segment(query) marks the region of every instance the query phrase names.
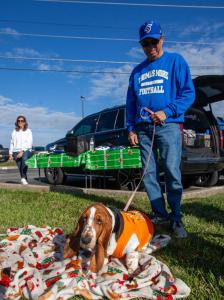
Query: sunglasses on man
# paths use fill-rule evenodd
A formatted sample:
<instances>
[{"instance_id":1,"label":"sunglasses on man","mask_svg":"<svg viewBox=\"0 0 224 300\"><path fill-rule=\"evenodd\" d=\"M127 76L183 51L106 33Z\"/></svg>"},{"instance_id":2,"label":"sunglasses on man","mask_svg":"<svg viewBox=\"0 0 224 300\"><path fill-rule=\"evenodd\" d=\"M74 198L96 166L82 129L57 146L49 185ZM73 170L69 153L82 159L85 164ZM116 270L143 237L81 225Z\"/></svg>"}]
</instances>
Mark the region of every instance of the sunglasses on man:
<instances>
[{"instance_id":1,"label":"sunglasses on man","mask_svg":"<svg viewBox=\"0 0 224 300\"><path fill-rule=\"evenodd\" d=\"M25 122L25 120L21 119L19 119L18 122Z\"/></svg>"},{"instance_id":2,"label":"sunglasses on man","mask_svg":"<svg viewBox=\"0 0 224 300\"><path fill-rule=\"evenodd\" d=\"M160 40L155 39L152 39L148 40L144 40L140 42L141 46L144 48L145 47L156 46L159 42Z\"/></svg>"}]
</instances>

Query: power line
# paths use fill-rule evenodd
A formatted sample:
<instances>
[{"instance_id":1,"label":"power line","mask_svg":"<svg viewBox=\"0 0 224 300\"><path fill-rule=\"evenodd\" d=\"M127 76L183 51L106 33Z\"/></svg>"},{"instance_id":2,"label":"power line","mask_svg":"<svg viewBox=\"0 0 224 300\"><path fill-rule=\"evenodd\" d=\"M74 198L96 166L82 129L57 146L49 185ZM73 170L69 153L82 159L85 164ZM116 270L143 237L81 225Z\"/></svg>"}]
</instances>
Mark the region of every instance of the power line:
<instances>
[{"instance_id":1,"label":"power line","mask_svg":"<svg viewBox=\"0 0 224 300\"><path fill-rule=\"evenodd\" d=\"M29 24L46 25L60 26L73 27L85 27L89 28L90 27L89 23L88 25L83 24L79 24L63 23L48 22L34 21L19 20L15 19L0 19L0 22L15 23L24 23ZM117 29L121 29L130 30L130 27L124 27L118 26L120 27L113 26L103 25L97 25L91 24L91 28L100 28L100 29L104 28Z\"/></svg>"},{"instance_id":2,"label":"power line","mask_svg":"<svg viewBox=\"0 0 224 300\"><path fill-rule=\"evenodd\" d=\"M4 56L0 55L0 59L8 59L31 60L35 60L52 61L69 62L77 62L94 63L100 63L117 64L137 64L140 62L128 61L117 61L101 60L97 60L79 59L75 59L57 58L53 58L39 57L35 57L17 56Z\"/></svg>"},{"instance_id":3,"label":"power line","mask_svg":"<svg viewBox=\"0 0 224 300\"><path fill-rule=\"evenodd\" d=\"M164 4L144 3L137 3L117 2L109 2L89 1L85 1L67 0L32 0L38 2L43 2L62 3L79 4L83 4L102 5L112 5L127 6L131 6L150 7L160 7L179 8L189 8L208 9L223 9L224 7L224 6L220 6L200 5L186 5L168 4Z\"/></svg>"},{"instance_id":4,"label":"power line","mask_svg":"<svg viewBox=\"0 0 224 300\"><path fill-rule=\"evenodd\" d=\"M107 28L114 29L129 30L129 32L132 27L132 29L136 29L136 27L132 26L134 27L129 26L129 27L118 26L98 25L91 24L91 25L80 24L64 23L46 22L36 21L32 21L13 19L0 19L0 23L5 23L3 22L12 23L20 23L31 24L56 26L77 27L85 27L90 28L88 27L94 28L98 28L102 29ZM180 32L180 29L175 28L172 28L172 32ZM191 32L190 35L199 34L196 32ZM167 32L169 31L168 29ZM167 29L167 26L166 27Z\"/></svg>"},{"instance_id":5,"label":"power line","mask_svg":"<svg viewBox=\"0 0 224 300\"><path fill-rule=\"evenodd\" d=\"M50 72L61 73L65 73L86 74L107 74L124 75L130 75L130 72L125 72L107 71L89 71L71 70L65 70L51 69L45 70L29 68L18 68L4 67L0 67L0 71L20 71L42 72ZM191 75L195 77L195 76L199 76L201 75L192 74Z\"/></svg>"},{"instance_id":6,"label":"power line","mask_svg":"<svg viewBox=\"0 0 224 300\"><path fill-rule=\"evenodd\" d=\"M123 72L105 71L89 71L71 70L67 70L49 69L45 69L47 70L42 69L26 68L18 68L4 67L0 67L0 70L7 71L25 71L42 72L48 72L65 73L75 73L94 74L113 74L120 75L129 74L130 76L130 72Z\"/></svg>"},{"instance_id":7,"label":"power line","mask_svg":"<svg viewBox=\"0 0 224 300\"><path fill-rule=\"evenodd\" d=\"M120 41L132 41L136 42L138 40L134 39L118 38L100 37L79 36L75 36L59 35L41 34L28 33L12 32L7 32L1 31L0 34L5 35L25 36L42 37L53 38L70 39L76 39L93 40L103 40Z\"/></svg>"},{"instance_id":8,"label":"power line","mask_svg":"<svg viewBox=\"0 0 224 300\"><path fill-rule=\"evenodd\" d=\"M118 64L137 64L140 62L130 61L119 61L107 60L103 60L77 59L58 58L54 58L38 57L17 56L4 56L0 55L0 59L26 60L33 60L52 61L68 62L93 63L99 63ZM224 68L224 65L192 65L191 68Z\"/></svg>"},{"instance_id":9,"label":"power line","mask_svg":"<svg viewBox=\"0 0 224 300\"><path fill-rule=\"evenodd\" d=\"M28 33L12 32L8 32L0 31L0 35L7 35L22 36L41 37L51 38L70 39L89 40L96 40L119 41L138 42L136 39L124 38L118 38L100 37L80 36L74 36L60 35L42 34ZM207 45L217 45L217 43L206 42L188 41L190 42L185 41L165 40L165 43L185 44Z\"/></svg>"}]
</instances>

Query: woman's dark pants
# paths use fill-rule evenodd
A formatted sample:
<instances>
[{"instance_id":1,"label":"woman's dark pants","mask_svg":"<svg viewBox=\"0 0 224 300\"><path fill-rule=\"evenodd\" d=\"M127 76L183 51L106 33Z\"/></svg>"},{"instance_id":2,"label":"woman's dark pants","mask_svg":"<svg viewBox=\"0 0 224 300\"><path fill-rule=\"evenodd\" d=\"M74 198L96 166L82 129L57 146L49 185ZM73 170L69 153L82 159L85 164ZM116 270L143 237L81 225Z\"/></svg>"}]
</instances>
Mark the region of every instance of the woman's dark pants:
<instances>
[{"instance_id":1,"label":"woman's dark pants","mask_svg":"<svg viewBox=\"0 0 224 300\"><path fill-rule=\"evenodd\" d=\"M32 154L31 151L27 150L22 154L24 155L20 158L16 158L19 152L13 152L13 157L16 162L18 168L20 173L21 178L23 178L27 179L27 174L28 166L26 166L25 161L30 158Z\"/></svg>"}]
</instances>

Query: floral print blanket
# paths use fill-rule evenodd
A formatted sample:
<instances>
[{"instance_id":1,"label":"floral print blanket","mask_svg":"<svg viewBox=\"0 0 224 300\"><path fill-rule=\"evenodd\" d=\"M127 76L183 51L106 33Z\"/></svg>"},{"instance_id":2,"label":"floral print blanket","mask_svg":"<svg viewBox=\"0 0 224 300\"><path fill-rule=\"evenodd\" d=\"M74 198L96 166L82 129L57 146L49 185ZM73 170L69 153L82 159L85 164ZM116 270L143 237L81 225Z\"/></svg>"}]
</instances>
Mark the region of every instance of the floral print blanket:
<instances>
[{"instance_id":1,"label":"floral print blanket","mask_svg":"<svg viewBox=\"0 0 224 300\"><path fill-rule=\"evenodd\" d=\"M170 239L168 235L157 235L144 251L140 252L139 267L134 276L130 277L127 272L126 268L119 259L110 258L100 274L95 274L83 269L80 259L75 258L63 260L63 250L66 237L60 228L41 227L37 227L30 225L23 228L8 228L5 238L0 241L0 299L11 299L15 300L24 297L28 299L49 300L53 300L58 299L63 300L71 298L76 295L80 295L87 299L125 299L142 298L160 300L166 300L186 298L190 293L190 289L182 280L173 277L168 267L163 263L157 260L151 253L167 245Z\"/></svg>"}]
</instances>

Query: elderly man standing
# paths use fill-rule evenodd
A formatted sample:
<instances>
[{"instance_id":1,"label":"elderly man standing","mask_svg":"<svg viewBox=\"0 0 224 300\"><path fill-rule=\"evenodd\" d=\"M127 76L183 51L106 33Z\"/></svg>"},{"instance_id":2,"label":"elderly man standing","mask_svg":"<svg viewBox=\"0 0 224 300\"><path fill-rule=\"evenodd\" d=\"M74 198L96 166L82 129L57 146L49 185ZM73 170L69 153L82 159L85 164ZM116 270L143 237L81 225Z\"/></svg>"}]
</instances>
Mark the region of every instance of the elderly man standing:
<instances>
[{"instance_id":1,"label":"elderly man standing","mask_svg":"<svg viewBox=\"0 0 224 300\"><path fill-rule=\"evenodd\" d=\"M139 142L143 168L148 167L143 180L148 197L150 201L153 213L152 220L156 223L166 221L170 221L171 228L177 238L182 238L187 237L187 233L181 221L181 209L180 207L183 187L182 189L180 166L182 147L181 126L184 121L184 113L194 101L195 93L188 65L182 56L176 53L163 52L164 35L159 23L152 21L144 23L139 29L140 43L147 58L141 63L134 68L130 77L129 86L127 94L126 109L126 117L130 143L136 146ZM165 179L167 199L171 212L168 214L163 194L160 183L157 159L157 149L159 149L165 175ZM148 166L146 166L149 155L153 136L155 131L152 155L151 155Z\"/></svg>"}]
</instances>

